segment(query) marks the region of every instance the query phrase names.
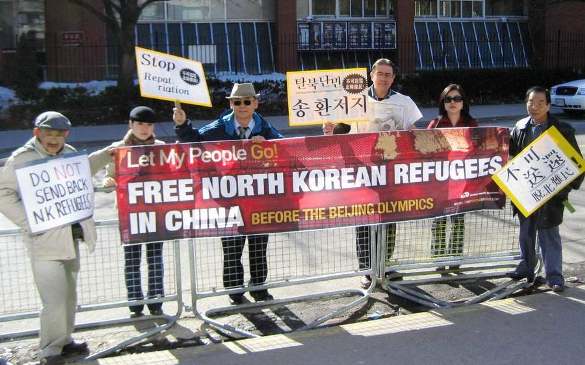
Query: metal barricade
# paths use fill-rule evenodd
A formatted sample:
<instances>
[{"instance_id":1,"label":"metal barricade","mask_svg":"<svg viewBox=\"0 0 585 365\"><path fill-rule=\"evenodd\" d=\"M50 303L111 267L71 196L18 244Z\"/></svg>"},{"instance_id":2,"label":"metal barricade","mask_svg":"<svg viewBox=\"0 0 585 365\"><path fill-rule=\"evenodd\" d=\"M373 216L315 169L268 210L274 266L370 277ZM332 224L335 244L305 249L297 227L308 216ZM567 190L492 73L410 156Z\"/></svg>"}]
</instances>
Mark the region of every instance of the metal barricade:
<instances>
[{"instance_id":1,"label":"metal barricade","mask_svg":"<svg viewBox=\"0 0 585 365\"><path fill-rule=\"evenodd\" d=\"M316 292L306 295L294 295L267 301L203 309L201 303L203 299L258 290L324 282L329 284L330 280L367 275L375 276L377 259L374 254L371 259L373 265L360 271L356 254L355 226L337 229L274 234L270 234L266 252L268 269L266 281L261 285L247 284L250 279L249 250L249 241L247 242L241 259L245 272L242 286L225 288L223 280L232 280L228 277L224 278L224 269L233 269L224 263L224 248L220 238L213 238L192 240L190 246L190 263L193 312L207 324L228 335L237 334L246 337L259 337L249 331L222 322L210 317L222 313L237 312L256 307L266 307L316 299L324 297L358 295L358 298L343 306L306 324L302 329L312 328L344 312L357 305L367 301L374 285L366 289L348 287L341 290L331 290L331 285Z\"/></svg>"},{"instance_id":2,"label":"metal barricade","mask_svg":"<svg viewBox=\"0 0 585 365\"><path fill-rule=\"evenodd\" d=\"M385 257L379 264L382 269L379 274L383 281L383 287L391 293L430 307L448 307L476 303L490 299L503 298L526 284L509 280L470 298L451 301L439 299L417 288L420 285L502 278L520 259L518 244L519 225L517 217L513 217L509 200L502 210L485 210L450 216L399 223L394 237L395 247L392 256L387 255L388 244L393 238L387 238L385 230L379 229L378 252L380 258Z\"/></svg>"},{"instance_id":3,"label":"metal barricade","mask_svg":"<svg viewBox=\"0 0 585 365\"><path fill-rule=\"evenodd\" d=\"M118 224L116 220L96 222L98 238L95 253L88 254L84 244L80 245L81 256L80 269L77 285L78 302L77 329L102 327L157 318L164 319L166 323L144 333L91 356L95 358L105 355L164 331L175 323L182 311L180 260L178 241L165 242L162 246L162 252L164 271L163 283L164 289L164 296L142 300L131 301L127 299L125 280L125 258L123 246L119 238ZM0 230L0 282L2 286L3 300L0 304L0 340L12 339L25 336L32 336L38 334L36 321L24 324L23 319L38 317L41 304L34 282L29 260L24 246L21 229ZM176 314L154 316L150 315L130 319L126 307L137 304L174 302L172 306L176 306ZM144 294L147 295L148 271L145 249L142 249L140 264L141 280ZM123 308L126 310L104 312L100 310ZM114 312L114 318L106 318ZM33 329L22 329L27 325Z\"/></svg>"}]
</instances>

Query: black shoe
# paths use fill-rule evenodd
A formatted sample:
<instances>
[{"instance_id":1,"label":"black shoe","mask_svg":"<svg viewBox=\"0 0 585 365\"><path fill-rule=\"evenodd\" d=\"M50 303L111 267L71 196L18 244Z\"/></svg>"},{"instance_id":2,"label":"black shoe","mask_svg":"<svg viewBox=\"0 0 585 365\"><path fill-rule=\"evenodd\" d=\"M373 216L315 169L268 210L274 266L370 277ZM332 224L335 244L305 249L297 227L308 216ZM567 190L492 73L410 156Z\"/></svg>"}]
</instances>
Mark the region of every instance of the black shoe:
<instances>
[{"instance_id":1,"label":"black shoe","mask_svg":"<svg viewBox=\"0 0 585 365\"><path fill-rule=\"evenodd\" d=\"M39 364L42 365L61 365L65 363L65 362L64 358L60 355L56 355L52 356L48 356L40 359Z\"/></svg>"},{"instance_id":2,"label":"black shoe","mask_svg":"<svg viewBox=\"0 0 585 365\"><path fill-rule=\"evenodd\" d=\"M533 282L533 286L538 287L543 285L546 284L546 279L542 276L538 275L540 276L536 276Z\"/></svg>"},{"instance_id":3,"label":"black shoe","mask_svg":"<svg viewBox=\"0 0 585 365\"><path fill-rule=\"evenodd\" d=\"M149 309L151 315L156 316L162 316L163 314L163 313L162 309L158 308L159 309Z\"/></svg>"},{"instance_id":4,"label":"black shoe","mask_svg":"<svg viewBox=\"0 0 585 365\"><path fill-rule=\"evenodd\" d=\"M237 293L239 294L229 294L229 301L231 305L237 305L242 304L244 300L244 295L241 293Z\"/></svg>"},{"instance_id":5,"label":"black shoe","mask_svg":"<svg viewBox=\"0 0 585 365\"><path fill-rule=\"evenodd\" d=\"M564 291L564 286L562 285L555 284L551 286L552 291L556 293L559 293Z\"/></svg>"},{"instance_id":6,"label":"black shoe","mask_svg":"<svg viewBox=\"0 0 585 365\"><path fill-rule=\"evenodd\" d=\"M510 272L506 274L507 277L513 280L518 281L523 279L527 279L528 282L532 282L535 280L534 275L530 275L525 273L511 272Z\"/></svg>"},{"instance_id":7,"label":"black shoe","mask_svg":"<svg viewBox=\"0 0 585 365\"><path fill-rule=\"evenodd\" d=\"M63 346L62 350L61 355L65 356L66 355L74 355L72 354L84 355L89 354L89 350L88 346L86 342L77 342L73 341Z\"/></svg>"},{"instance_id":8,"label":"black shoe","mask_svg":"<svg viewBox=\"0 0 585 365\"><path fill-rule=\"evenodd\" d=\"M403 280L403 275L395 271L388 271L390 272L386 272L385 275L386 279L390 281L398 281Z\"/></svg>"},{"instance_id":9,"label":"black shoe","mask_svg":"<svg viewBox=\"0 0 585 365\"><path fill-rule=\"evenodd\" d=\"M263 290L251 291L250 294L254 299L256 302L263 301L273 300L274 299L272 295L270 294L269 294L268 290L264 289Z\"/></svg>"}]
</instances>

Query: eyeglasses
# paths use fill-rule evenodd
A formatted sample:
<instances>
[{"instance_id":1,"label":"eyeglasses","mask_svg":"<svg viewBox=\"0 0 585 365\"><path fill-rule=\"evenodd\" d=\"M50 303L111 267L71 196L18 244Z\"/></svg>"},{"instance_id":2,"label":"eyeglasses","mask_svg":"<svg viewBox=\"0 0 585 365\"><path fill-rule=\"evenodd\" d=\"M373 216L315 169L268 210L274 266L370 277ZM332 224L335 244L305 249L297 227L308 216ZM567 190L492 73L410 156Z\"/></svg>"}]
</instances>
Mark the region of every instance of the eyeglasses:
<instances>
[{"instance_id":1,"label":"eyeglasses","mask_svg":"<svg viewBox=\"0 0 585 365\"><path fill-rule=\"evenodd\" d=\"M253 100L234 100L233 103L236 106L240 106L242 103L247 106L251 105L252 101Z\"/></svg>"},{"instance_id":2,"label":"eyeglasses","mask_svg":"<svg viewBox=\"0 0 585 365\"><path fill-rule=\"evenodd\" d=\"M463 101L463 97L459 95L451 97L452 96L447 96L444 98L444 102L447 103L456 102L458 103Z\"/></svg>"}]
</instances>

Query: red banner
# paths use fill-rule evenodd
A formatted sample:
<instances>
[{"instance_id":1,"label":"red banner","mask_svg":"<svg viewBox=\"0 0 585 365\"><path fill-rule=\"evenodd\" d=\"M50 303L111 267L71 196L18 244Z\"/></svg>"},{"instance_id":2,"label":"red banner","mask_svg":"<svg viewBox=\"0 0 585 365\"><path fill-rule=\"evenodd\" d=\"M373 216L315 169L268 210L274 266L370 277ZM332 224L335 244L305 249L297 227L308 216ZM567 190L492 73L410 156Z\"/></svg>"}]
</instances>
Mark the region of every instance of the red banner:
<instances>
[{"instance_id":1,"label":"red banner","mask_svg":"<svg viewBox=\"0 0 585 365\"><path fill-rule=\"evenodd\" d=\"M509 137L507 128L438 129L296 138L260 142L244 141L228 141L119 148L116 152L117 176L117 193L121 236L124 243L144 242L193 237L207 237L294 231L412 220L475 210L501 208L505 201L505 196L491 179L491 175L507 162Z\"/></svg>"}]
</instances>

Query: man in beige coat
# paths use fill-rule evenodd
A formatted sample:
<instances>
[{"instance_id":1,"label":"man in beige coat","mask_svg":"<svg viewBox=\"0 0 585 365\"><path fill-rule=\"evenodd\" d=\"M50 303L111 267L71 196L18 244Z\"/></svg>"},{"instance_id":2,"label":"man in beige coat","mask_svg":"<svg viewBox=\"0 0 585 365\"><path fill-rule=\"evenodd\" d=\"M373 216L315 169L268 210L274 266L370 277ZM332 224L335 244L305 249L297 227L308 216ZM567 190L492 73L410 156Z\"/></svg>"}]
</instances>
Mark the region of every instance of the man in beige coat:
<instances>
[{"instance_id":1,"label":"man in beige coat","mask_svg":"<svg viewBox=\"0 0 585 365\"><path fill-rule=\"evenodd\" d=\"M60 156L77 151L73 147L65 143L71 124L66 116L49 110L36 117L32 138L20 148L13 152L0 173L0 212L25 231L23 237L30 258L34 280L42 302L39 355L41 364L61 364L65 356L75 354L85 354L89 352L87 344L83 342L75 342L72 337L77 302L76 283L79 270L79 242L84 241L89 247L90 253L94 249L97 236L94 221L90 218L74 224L54 228L42 233L33 235L29 234L25 210L21 197L29 192L19 192L15 171L15 167L27 162ZM95 173L111 160L109 148L92 153L89 157L92 173Z\"/></svg>"}]
</instances>

